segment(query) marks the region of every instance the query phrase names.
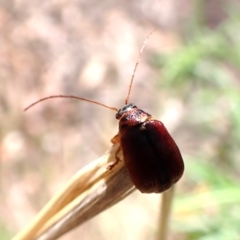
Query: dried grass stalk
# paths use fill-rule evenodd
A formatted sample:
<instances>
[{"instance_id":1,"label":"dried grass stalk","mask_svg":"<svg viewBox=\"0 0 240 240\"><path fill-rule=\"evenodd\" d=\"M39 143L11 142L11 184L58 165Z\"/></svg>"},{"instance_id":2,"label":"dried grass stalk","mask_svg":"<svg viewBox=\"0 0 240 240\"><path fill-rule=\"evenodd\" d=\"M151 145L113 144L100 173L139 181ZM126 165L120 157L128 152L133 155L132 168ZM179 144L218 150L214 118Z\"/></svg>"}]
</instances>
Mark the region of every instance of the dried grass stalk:
<instances>
[{"instance_id":1,"label":"dried grass stalk","mask_svg":"<svg viewBox=\"0 0 240 240\"><path fill-rule=\"evenodd\" d=\"M104 155L77 172L70 180L66 186L61 191L61 192L54 196L49 202L29 224L29 225L13 238L13 240L34 240L32 239L45 240L56 239L88 220L95 216L99 213L112 206L126 197L135 190L135 188L129 177L123 161L122 152L118 155L121 160L112 170L107 170L108 165L115 161L115 153L119 146L117 143Z\"/></svg>"}]
</instances>

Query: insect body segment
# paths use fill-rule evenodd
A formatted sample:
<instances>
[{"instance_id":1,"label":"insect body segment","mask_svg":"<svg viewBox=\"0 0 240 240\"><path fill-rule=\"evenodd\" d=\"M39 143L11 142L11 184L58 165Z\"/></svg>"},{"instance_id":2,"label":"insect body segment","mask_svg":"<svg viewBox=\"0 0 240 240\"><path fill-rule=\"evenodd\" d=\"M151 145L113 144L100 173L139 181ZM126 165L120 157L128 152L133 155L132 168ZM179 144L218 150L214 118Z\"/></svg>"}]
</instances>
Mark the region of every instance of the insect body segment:
<instances>
[{"instance_id":1,"label":"insect body segment","mask_svg":"<svg viewBox=\"0 0 240 240\"><path fill-rule=\"evenodd\" d=\"M119 133L114 139L119 141L123 154L126 167L133 182L137 189L144 193L159 193L168 189L181 178L184 170L184 163L180 152L176 144L168 132L163 123L155 119L149 114L138 108L134 104L130 104L121 109L116 113L116 118L119 119Z\"/></svg>"},{"instance_id":2,"label":"insect body segment","mask_svg":"<svg viewBox=\"0 0 240 240\"><path fill-rule=\"evenodd\" d=\"M137 106L133 104L129 104L127 105L121 109L120 109L116 115L116 119L120 120L119 121L119 129L120 133L122 131L126 128L143 122L147 120L152 118L153 117L149 114L138 108L137 107Z\"/></svg>"}]
</instances>

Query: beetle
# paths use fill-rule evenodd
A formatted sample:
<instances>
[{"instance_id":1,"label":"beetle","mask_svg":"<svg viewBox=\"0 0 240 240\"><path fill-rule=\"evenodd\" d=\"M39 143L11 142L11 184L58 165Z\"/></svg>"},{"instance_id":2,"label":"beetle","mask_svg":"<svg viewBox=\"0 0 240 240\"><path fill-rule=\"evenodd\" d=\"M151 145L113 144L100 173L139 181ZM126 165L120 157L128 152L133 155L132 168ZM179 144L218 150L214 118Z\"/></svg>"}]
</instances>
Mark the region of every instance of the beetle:
<instances>
[{"instance_id":1,"label":"beetle","mask_svg":"<svg viewBox=\"0 0 240 240\"><path fill-rule=\"evenodd\" d=\"M119 143L120 145L115 155L116 160L113 164L109 165L108 170L112 170L116 164L120 161L118 154L122 149L125 164L130 177L136 188L143 193L160 193L166 191L182 177L184 170L184 163L178 147L173 139L161 121L154 119L152 115L140 109L135 105L129 102L129 98L136 70L142 53L147 41L154 30L146 38L139 53L138 59L135 65L129 87L127 96L125 100L125 106L119 110L114 107L110 107L104 104L84 98L70 95L54 95L43 98L33 103L23 110L25 111L40 102L53 98L71 98L85 101L93 103L107 108L116 111L116 119L119 120L119 133L110 141L114 144Z\"/></svg>"},{"instance_id":2,"label":"beetle","mask_svg":"<svg viewBox=\"0 0 240 240\"><path fill-rule=\"evenodd\" d=\"M134 104L128 104L118 111L116 117L119 121L119 132L112 140L113 143L120 143L124 158L125 164L131 179L138 190L139 190L143 193L160 193L168 189L182 177L184 169L184 163L180 152L175 142L165 127L162 122L154 119L151 115L140 109Z\"/></svg>"}]
</instances>

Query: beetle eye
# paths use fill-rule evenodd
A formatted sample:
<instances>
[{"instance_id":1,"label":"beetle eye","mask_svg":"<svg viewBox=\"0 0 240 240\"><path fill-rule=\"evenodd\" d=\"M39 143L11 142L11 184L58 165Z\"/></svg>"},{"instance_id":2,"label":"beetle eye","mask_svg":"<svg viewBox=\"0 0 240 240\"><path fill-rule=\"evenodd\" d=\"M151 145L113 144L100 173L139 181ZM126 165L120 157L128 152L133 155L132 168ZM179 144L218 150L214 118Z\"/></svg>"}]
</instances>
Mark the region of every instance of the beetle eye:
<instances>
[{"instance_id":1,"label":"beetle eye","mask_svg":"<svg viewBox=\"0 0 240 240\"><path fill-rule=\"evenodd\" d=\"M115 116L117 120L118 119L122 116L123 112L122 114L122 109L120 109Z\"/></svg>"}]
</instances>

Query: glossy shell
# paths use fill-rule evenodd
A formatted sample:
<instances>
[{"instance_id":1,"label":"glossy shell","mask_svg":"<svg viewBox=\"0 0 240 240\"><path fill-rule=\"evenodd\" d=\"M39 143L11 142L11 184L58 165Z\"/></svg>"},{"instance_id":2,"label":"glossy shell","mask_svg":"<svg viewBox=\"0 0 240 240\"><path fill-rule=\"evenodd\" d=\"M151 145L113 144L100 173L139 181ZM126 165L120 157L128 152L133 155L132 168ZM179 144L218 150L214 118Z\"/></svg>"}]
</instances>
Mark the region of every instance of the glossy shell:
<instances>
[{"instance_id":1,"label":"glossy shell","mask_svg":"<svg viewBox=\"0 0 240 240\"><path fill-rule=\"evenodd\" d=\"M180 152L175 142L168 132L163 123L157 120L153 119L151 115L139 109L134 104L130 104L121 109L120 109L116 116L119 121L119 138L124 157L125 164L132 180L137 189L138 189L143 193L159 193L168 189L182 177L184 170L184 163Z\"/></svg>"}]
</instances>

